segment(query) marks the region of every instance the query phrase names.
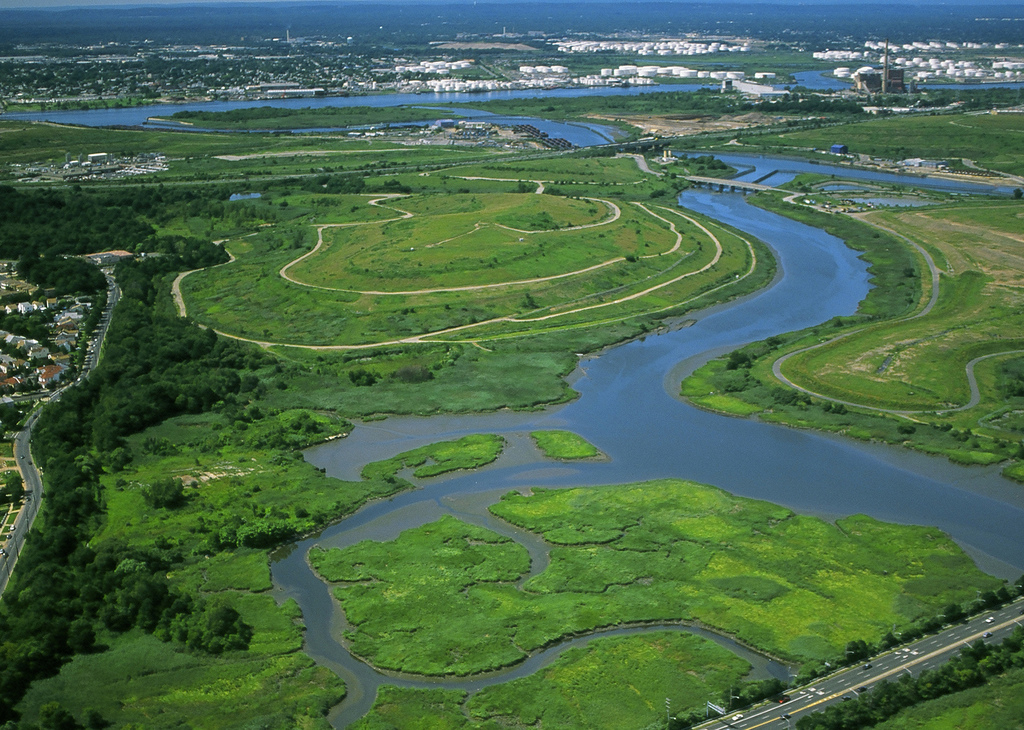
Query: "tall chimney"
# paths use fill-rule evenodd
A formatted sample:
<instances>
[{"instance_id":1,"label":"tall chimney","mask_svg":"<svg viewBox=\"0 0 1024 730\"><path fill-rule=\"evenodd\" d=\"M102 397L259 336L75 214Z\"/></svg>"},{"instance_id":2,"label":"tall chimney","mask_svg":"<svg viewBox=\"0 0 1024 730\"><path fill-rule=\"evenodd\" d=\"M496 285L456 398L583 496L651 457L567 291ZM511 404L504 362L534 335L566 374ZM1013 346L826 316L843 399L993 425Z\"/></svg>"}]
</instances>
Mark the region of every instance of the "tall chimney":
<instances>
[{"instance_id":1,"label":"tall chimney","mask_svg":"<svg viewBox=\"0 0 1024 730\"><path fill-rule=\"evenodd\" d=\"M882 86L882 94L888 93L889 89L889 49L888 51L889 41L887 37L885 41Z\"/></svg>"}]
</instances>

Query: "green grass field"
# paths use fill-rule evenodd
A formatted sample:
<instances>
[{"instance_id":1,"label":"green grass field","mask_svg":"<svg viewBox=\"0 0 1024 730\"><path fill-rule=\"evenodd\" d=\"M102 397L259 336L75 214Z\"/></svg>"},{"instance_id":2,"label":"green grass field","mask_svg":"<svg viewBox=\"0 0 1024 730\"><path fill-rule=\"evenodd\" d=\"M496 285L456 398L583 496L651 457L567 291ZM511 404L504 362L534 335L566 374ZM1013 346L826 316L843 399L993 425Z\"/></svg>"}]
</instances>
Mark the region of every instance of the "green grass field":
<instances>
[{"instance_id":1,"label":"green grass field","mask_svg":"<svg viewBox=\"0 0 1024 730\"><path fill-rule=\"evenodd\" d=\"M934 528L887 525L859 515L831 524L763 502L737 498L715 488L682 481L666 480L640 484L560 490L534 490L531 496L509 493L490 511L521 528L540 534L552 546L549 566L518 589L516 582L529 566L526 550L506 538L449 517L405 532L391 543L364 542L346 549L311 552L310 563L329 582L347 614L352 651L381 668L429 675L468 674L514 664L528 653L571 635L628 622L699 621L773 654L806 661L833 658L855 637L874 642L890 629L936 613L949 602L972 598L974 590L995 588L999 582L981 573L956 545Z\"/></svg>"},{"instance_id":2,"label":"green grass field","mask_svg":"<svg viewBox=\"0 0 1024 730\"><path fill-rule=\"evenodd\" d=\"M394 167L427 165L442 166L463 160L473 162L490 159L501 154L491 150L435 145L409 147L391 141L353 140L342 134L292 135L264 134L236 134L225 132L193 132L119 130L0 120L0 180L14 173L9 164L27 165L63 162L66 151L88 149L108 151L122 156L156 152L168 157L169 170L138 178L133 182L195 182L237 180L246 182L249 178L293 176L345 171L378 170Z\"/></svg>"},{"instance_id":3,"label":"green grass field","mask_svg":"<svg viewBox=\"0 0 1024 730\"><path fill-rule=\"evenodd\" d=\"M754 287L771 265L763 250L756 267L754 244L700 217L655 204L604 200L593 191L596 200L518 193L427 194L376 200L376 213L363 221L353 220L360 206L335 206L347 220L318 230L324 243L308 251L302 250L315 232L308 220L229 240L225 245L237 259L234 263L189 275L181 284L190 315L216 330L259 342L320 348L344 348L426 341L477 341L610 323L647 314L666 316ZM408 182L430 186L432 178L410 176ZM578 163L559 159L558 165Z\"/></svg>"},{"instance_id":4,"label":"green grass field","mask_svg":"<svg viewBox=\"0 0 1024 730\"><path fill-rule=\"evenodd\" d=\"M409 107L392 107L382 108L366 106L359 107L283 108L265 106L218 112L186 111L173 114L170 119L191 124L195 126L215 129L282 130L356 126L368 125L436 120L441 115L450 117L459 115L454 110L446 112Z\"/></svg>"},{"instance_id":5,"label":"green grass field","mask_svg":"<svg viewBox=\"0 0 1024 730\"><path fill-rule=\"evenodd\" d=\"M902 116L812 130L804 130L774 135L748 136L744 138L744 144L770 148L792 147L826 149L838 142L846 144L852 154L863 154L897 160L913 157L947 160L951 158L969 158L986 168L1016 174L1024 173L1024 115L1004 113L1000 114L967 114L932 116Z\"/></svg>"},{"instance_id":6,"label":"green grass field","mask_svg":"<svg viewBox=\"0 0 1024 730\"><path fill-rule=\"evenodd\" d=\"M634 185L651 178L640 170L634 160L625 158L557 158L534 160L515 160L502 163L485 163L448 168L432 172L431 176L445 176L461 178L470 178L474 177L530 181L539 180L554 184L567 184L576 182L604 187L615 185Z\"/></svg>"}]
</instances>

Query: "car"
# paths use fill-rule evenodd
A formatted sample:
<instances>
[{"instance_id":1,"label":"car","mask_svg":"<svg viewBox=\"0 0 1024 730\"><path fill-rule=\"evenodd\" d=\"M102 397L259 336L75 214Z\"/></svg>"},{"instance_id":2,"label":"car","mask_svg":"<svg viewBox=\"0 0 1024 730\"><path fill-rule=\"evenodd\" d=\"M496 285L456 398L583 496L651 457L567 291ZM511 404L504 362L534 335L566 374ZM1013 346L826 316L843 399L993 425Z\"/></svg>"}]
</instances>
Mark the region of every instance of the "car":
<instances>
[{"instance_id":1,"label":"car","mask_svg":"<svg viewBox=\"0 0 1024 730\"><path fill-rule=\"evenodd\" d=\"M743 714L737 714L730 719L733 721L737 721L743 718Z\"/></svg>"},{"instance_id":2,"label":"car","mask_svg":"<svg viewBox=\"0 0 1024 730\"><path fill-rule=\"evenodd\" d=\"M844 702L847 702L853 699L853 697L849 695L845 695L840 699Z\"/></svg>"},{"instance_id":3,"label":"car","mask_svg":"<svg viewBox=\"0 0 1024 730\"><path fill-rule=\"evenodd\" d=\"M993 616L989 616L989 617L985 619L985 623L992 623L995 621L995 617Z\"/></svg>"},{"instance_id":4,"label":"car","mask_svg":"<svg viewBox=\"0 0 1024 730\"><path fill-rule=\"evenodd\" d=\"M779 704L789 702L791 698L788 694L782 694L778 699Z\"/></svg>"},{"instance_id":5,"label":"car","mask_svg":"<svg viewBox=\"0 0 1024 730\"><path fill-rule=\"evenodd\" d=\"M857 687L855 691L858 693L862 693L867 691L869 687L865 686L859 686L861 687Z\"/></svg>"},{"instance_id":6,"label":"car","mask_svg":"<svg viewBox=\"0 0 1024 730\"><path fill-rule=\"evenodd\" d=\"M870 663L865 663L862 668L865 670L871 669L872 668L872 664Z\"/></svg>"},{"instance_id":7,"label":"car","mask_svg":"<svg viewBox=\"0 0 1024 730\"><path fill-rule=\"evenodd\" d=\"M988 631L987 631L983 633L983 638L988 638L993 636L992 632Z\"/></svg>"},{"instance_id":8,"label":"car","mask_svg":"<svg viewBox=\"0 0 1024 730\"><path fill-rule=\"evenodd\" d=\"M787 720L791 719L791 715L787 713L781 716L783 720L784 719Z\"/></svg>"}]
</instances>

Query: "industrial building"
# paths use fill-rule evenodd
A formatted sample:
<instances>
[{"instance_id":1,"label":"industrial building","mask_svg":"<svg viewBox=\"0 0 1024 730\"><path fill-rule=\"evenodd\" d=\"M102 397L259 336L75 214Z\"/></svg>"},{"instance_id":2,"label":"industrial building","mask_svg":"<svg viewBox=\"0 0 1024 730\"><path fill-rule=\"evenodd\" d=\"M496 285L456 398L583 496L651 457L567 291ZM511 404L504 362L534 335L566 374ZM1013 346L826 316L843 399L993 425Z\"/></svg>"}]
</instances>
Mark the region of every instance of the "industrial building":
<instances>
[{"instance_id":1,"label":"industrial building","mask_svg":"<svg viewBox=\"0 0 1024 730\"><path fill-rule=\"evenodd\" d=\"M854 81L856 90L870 94L879 93L906 93L907 89L904 80L904 69L890 67L888 39L887 38L884 45L883 66L881 73L871 66L864 66L857 70L851 77Z\"/></svg>"},{"instance_id":2,"label":"industrial building","mask_svg":"<svg viewBox=\"0 0 1024 730\"><path fill-rule=\"evenodd\" d=\"M851 76L855 83L855 90L870 94L883 93L906 93L907 89L904 79L904 69L884 69L880 71L869 65L856 70Z\"/></svg>"},{"instance_id":3,"label":"industrial building","mask_svg":"<svg viewBox=\"0 0 1024 730\"><path fill-rule=\"evenodd\" d=\"M784 89L777 89L769 85L759 84L736 79L723 79L721 85L721 92L737 91L743 94L753 96L759 98L786 96L789 92Z\"/></svg>"}]
</instances>

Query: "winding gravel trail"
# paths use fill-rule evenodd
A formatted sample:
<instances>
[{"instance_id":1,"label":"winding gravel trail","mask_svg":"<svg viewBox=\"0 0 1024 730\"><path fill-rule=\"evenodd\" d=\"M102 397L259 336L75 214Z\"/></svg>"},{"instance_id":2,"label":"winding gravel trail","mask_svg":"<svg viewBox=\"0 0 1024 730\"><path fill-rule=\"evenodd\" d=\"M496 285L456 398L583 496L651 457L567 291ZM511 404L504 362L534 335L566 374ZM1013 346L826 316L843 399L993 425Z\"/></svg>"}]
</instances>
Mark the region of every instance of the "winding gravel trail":
<instances>
[{"instance_id":1,"label":"winding gravel trail","mask_svg":"<svg viewBox=\"0 0 1024 730\"><path fill-rule=\"evenodd\" d=\"M712 260L699 269L687 272L671 279L648 287L641 291L612 300L537 317L521 317L505 316L408 337L362 344L344 345L312 345L265 341L233 334L214 329L218 334L231 339L253 343L265 348L278 347L289 347L319 351L349 351L370 349L381 346L446 341L473 343L473 338L453 340L438 339L488 325L505 322L516 323L538 322L608 307L638 299L685 279L707 271L717 264L724 252L722 244L712 231L693 218L673 209L661 208L665 212L677 215L705 233L715 246L715 254ZM682 302L674 302L661 310L674 308L733 284L749 276L756 269L757 257L752 245L747 239L740 237L751 255L751 263L747 271L734 280ZM651 215L667 223L676 237L676 244L668 253L677 251L682 241L682 235L673 222L637 204ZM180 290L180 282L189 271L176 278L173 288L180 316L188 316ZM663 254L653 254L644 258L652 258ZM634 315L626 315L618 319L626 319Z\"/></svg>"}]
</instances>

